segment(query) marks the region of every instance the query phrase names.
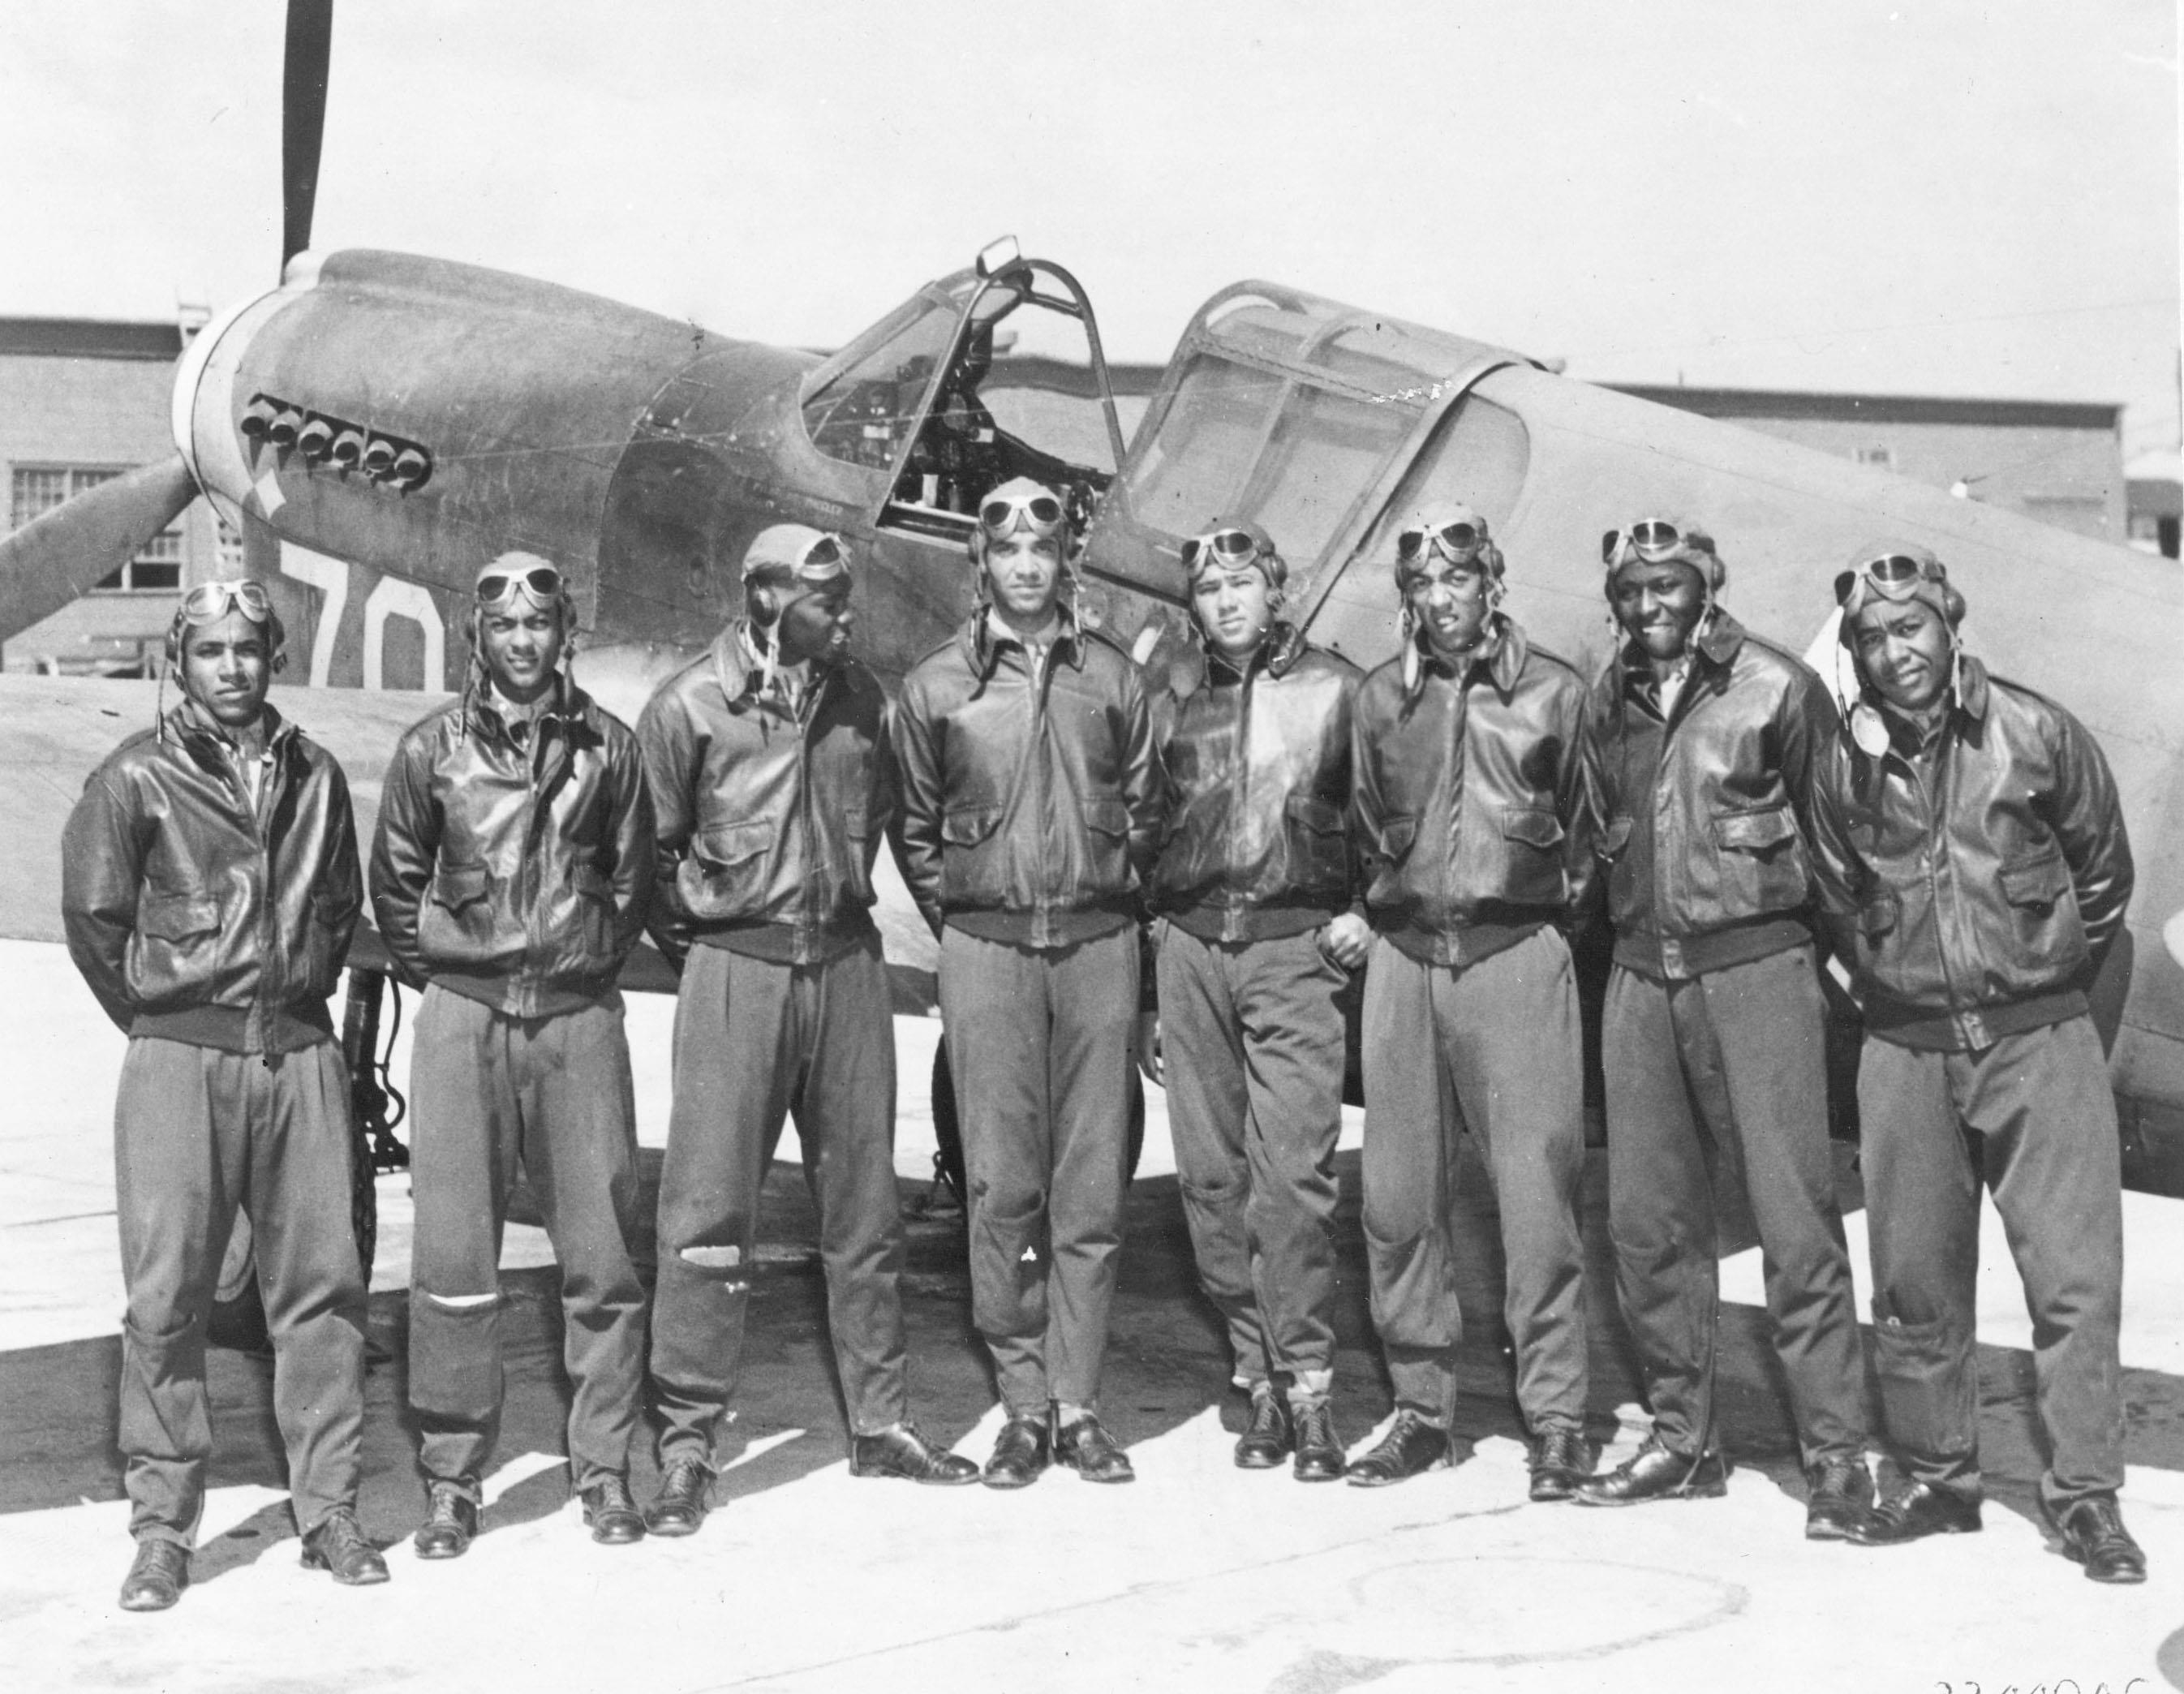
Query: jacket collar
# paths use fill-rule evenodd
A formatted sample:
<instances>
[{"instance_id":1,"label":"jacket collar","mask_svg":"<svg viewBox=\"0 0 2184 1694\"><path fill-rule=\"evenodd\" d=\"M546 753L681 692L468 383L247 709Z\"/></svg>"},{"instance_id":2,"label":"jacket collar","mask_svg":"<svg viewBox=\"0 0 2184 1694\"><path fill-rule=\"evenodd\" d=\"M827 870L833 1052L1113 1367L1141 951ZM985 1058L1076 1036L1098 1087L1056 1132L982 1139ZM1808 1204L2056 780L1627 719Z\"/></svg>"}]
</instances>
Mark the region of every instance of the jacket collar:
<instances>
[{"instance_id":1,"label":"jacket collar","mask_svg":"<svg viewBox=\"0 0 2184 1694\"><path fill-rule=\"evenodd\" d=\"M1002 647L1022 645L1012 639L996 639L992 633L988 606L980 603L958 633L959 649L982 684L991 677ZM1057 604L1058 630L1052 649L1057 660L1082 669L1084 636L1072 606L1066 599Z\"/></svg>"},{"instance_id":2,"label":"jacket collar","mask_svg":"<svg viewBox=\"0 0 2184 1694\"><path fill-rule=\"evenodd\" d=\"M711 645L710 653L716 678L730 711L743 712L755 705L763 681L763 671L753 663L747 621L738 619L724 627ZM816 655L809 663L806 699L815 699L838 667Z\"/></svg>"},{"instance_id":3,"label":"jacket collar","mask_svg":"<svg viewBox=\"0 0 2184 1694\"><path fill-rule=\"evenodd\" d=\"M1727 670L1747 637L1743 626L1718 604L1706 617L1703 626L1693 638L1690 649L1696 670L1700 660L1713 669ZM1652 662L1636 640L1625 637L1618 651L1626 688L1633 683L1651 684Z\"/></svg>"},{"instance_id":4,"label":"jacket collar","mask_svg":"<svg viewBox=\"0 0 2184 1694\"><path fill-rule=\"evenodd\" d=\"M1522 675L1529 654L1529 642L1520 625L1505 613L1494 613L1487 638L1469 656L1462 681L1482 669L1505 700L1513 694ZM1421 630L1412 638L1416 659L1407 659L1404 667L1407 696L1414 699L1422 689L1427 671L1455 678L1457 667L1435 653Z\"/></svg>"},{"instance_id":5,"label":"jacket collar","mask_svg":"<svg viewBox=\"0 0 2184 1694\"><path fill-rule=\"evenodd\" d=\"M1232 683L1244 680L1253 671L1263 669L1269 676L1279 678L1287 674L1304 655L1308 645L1301 632L1289 623L1278 621L1271 626L1266 637L1241 670L1211 644L1203 647L1205 680L1210 683Z\"/></svg>"},{"instance_id":6,"label":"jacket collar","mask_svg":"<svg viewBox=\"0 0 2184 1694\"><path fill-rule=\"evenodd\" d=\"M175 740L200 760L225 758L240 749L237 741L186 694L165 716L166 728ZM263 709L266 750L277 760L283 756L298 732L269 702Z\"/></svg>"},{"instance_id":7,"label":"jacket collar","mask_svg":"<svg viewBox=\"0 0 2184 1694\"><path fill-rule=\"evenodd\" d=\"M550 721L560 723L565 729L579 724L596 734L601 731L596 708L589 695L564 673L556 675L553 693L534 722L543 726ZM473 688L464 703L465 720L475 732L492 737L511 746L515 744L506 721L493 704L489 687L482 683Z\"/></svg>"}]
</instances>

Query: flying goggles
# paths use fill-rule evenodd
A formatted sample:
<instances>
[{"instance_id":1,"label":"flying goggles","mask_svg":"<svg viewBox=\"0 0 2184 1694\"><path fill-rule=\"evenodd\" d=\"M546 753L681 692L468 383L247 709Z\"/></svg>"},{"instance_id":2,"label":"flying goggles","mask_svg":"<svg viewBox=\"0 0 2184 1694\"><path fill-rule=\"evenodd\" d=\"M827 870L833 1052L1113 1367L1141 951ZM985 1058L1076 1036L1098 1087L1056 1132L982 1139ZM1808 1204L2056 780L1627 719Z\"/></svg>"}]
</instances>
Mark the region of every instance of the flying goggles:
<instances>
[{"instance_id":1,"label":"flying goggles","mask_svg":"<svg viewBox=\"0 0 2184 1694\"><path fill-rule=\"evenodd\" d=\"M1414 526L1403 528L1396 535L1396 556L1399 566L1408 567L1422 566L1436 549L1453 563L1469 563L1478 556L1489 542L1485 525L1467 520L1457 520L1431 526Z\"/></svg>"},{"instance_id":2,"label":"flying goggles","mask_svg":"<svg viewBox=\"0 0 2184 1694\"><path fill-rule=\"evenodd\" d=\"M1273 551L1271 545L1245 528L1228 525L1184 541L1180 558L1187 573L1195 576L1201 570L1217 564L1225 567L1246 565Z\"/></svg>"},{"instance_id":3,"label":"flying goggles","mask_svg":"<svg viewBox=\"0 0 2184 1694\"><path fill-rule=\"evenodd\" d=\"M248 622L267 623L271 612L270 598L262 583L254 579L224 579L203 582L191 588L181 600L181 617L192 627L209 625L226 615L231 607L239 610Z\"/></svg>"},{"instance_id":4,"label":"flying goggles","mask_svg":"<svg viewBox=\"0 0 2184 1694\"><path fill-rule=\"evenodd\" d=\"M1044 490L1015 494L998 494L989 497L980 506L979 521L988 536L997 540L1005 538L1019 527L1028 527L1034 535L1043 538L1057 533L1063 527L1067 516L1061 499Z\"/></svg>"},{"instance_id":5,"label":"flying goggles","mask_svg":"<svg viewBox=\"0 0 2184 1694\"><path fill-rule=\"evenodd\" d=\"M1838 575L1835 586L1846 621L1856 616L1869 598L1875 595L1894 602L1920 597L1918 592L1922 582L1947 589L1947 568L1937 560L1920 559L1907 553L1892 552L1870 559Z\"/></svg>"},{"instance_id":6,"label":"flying goggles","mask_svg":"<svg viewBox=\"0 0 2184 1694\"><path fill-rule=\"evenodd\" d=\"M1646 563L1658 563L1680 556L1686 545L1702 552L1712 552L1711 539L1699 532L1681 531L1674 523L1661 519L1643 520L1625 527L1603 532L1600 552L1603 565L1612 571L1632 555Z\"/></svg>"},{"instance_id":7,"label":"flying goggles","mask_svg":"<svg viewBox=\"0 0 2184 1694\"><path fill-rule=\"evenodd\" d=\"M482 606L498 608L510 602L520 591L542 606L556 602L564 592L564 577L556 567L541 563L519 571L496 570L480 575L476 584L476 595Z\"/></svg>"}]
</instances>

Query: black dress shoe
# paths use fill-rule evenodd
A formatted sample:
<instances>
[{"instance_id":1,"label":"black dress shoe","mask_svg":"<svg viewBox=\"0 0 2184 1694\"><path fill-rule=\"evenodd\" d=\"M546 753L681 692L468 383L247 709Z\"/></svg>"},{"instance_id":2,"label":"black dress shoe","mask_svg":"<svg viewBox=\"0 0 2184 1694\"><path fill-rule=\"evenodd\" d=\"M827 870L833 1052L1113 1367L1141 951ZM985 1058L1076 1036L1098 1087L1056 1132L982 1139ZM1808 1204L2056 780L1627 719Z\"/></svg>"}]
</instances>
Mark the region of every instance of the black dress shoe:
<instances>
[{"instance_id":1,"label":"black dress shoe","mask_svg":"<svg viewBox=\"0 0 2184 1694\"><path fill-rule=\"evenodd\" d=\"M849 1471L854 1476L896 1477L934 1485L961 1485L979 1480L979 1467L970 1460L931 1445L912 1424L905 1421L876 1435L854 1436Z\"/></svg>"},{"instance_id":2,"label":"black dress shoe","mask_svg":"<svg viewBox=\"0 0 2184 1694\"><path fill-rule=\"evenodd\" d=\"M1128 1483L1134 1480L1134 1471L1128 1457L1093 1413L1087 1412L1066 1426L1057 1427L1052 1438L1055 1463L1076 1469L1085 1480L1102 1484Z\"/></svg>"},{"instance_id":3,"label":"black dress shoe","mask_svg":"<svg viewBox=\"0 0 2184 1694\"><path fill-rule=\"evenodd\" d=\"M1389 1485L1434 1469L1446 1468L1452 1462L1448 1432L1427 1422L1411 1408L1400 1408L1386 1435L1366 1455L1346 1467L1346 1477L1351 1485L1367 1488Z\"/></svg>"},{"instance_id":4,"label":"black dress shoe","mask_svg":"<svg viewBox=\"0 0 2184 1694\"><path fill-rule=\"evenodd\" d=\"M1719 1452L1696 1456L1675 1453L1650 1437L1633 1457L1608 1474L1588 1477L1577 1484L1573 1497L1580 1503L1595 1506L1624 1506L1661 1499L1717 1497L1724 1495L1730 1463Z\"/></svg>"},{"instance_id":5,"label":"black dress shoe","mask_svg":"<svg viewBox=\"0 0 2184 1694\"><path fill-rule=\"evenodd\" d=\"M579 1491L584 1518L594 1541L604 1545L627 1545L641 1541L646 1531L645 1519L634 1502L625 1476L607 1474Z\"/></svg>"},{"instance_id":6,"label":"black dress shoe","mask_svg":"<svg viewBox=\"0 0 2184 1694\"><path fill-rule=\"evenodd\" d=\"M304 1536L301 1563L307 1569L329 1570L337 1584L346 1585L371 1585L388 1581L389 1570L379 1550L365 1536L351 1508L335 1507Z\"/></svg>"},{"instance_id":7,"label":"black dress shoe","mask_svg":"<svg viewBox=\"0 0 2184 1694\"><path fill-rule=\"evenodd\" d=\"M451 1559L464 1553L478 1531L479 1506L464 1482L436 1478L428 1483L428 1516L414 1535L413 1545L418 1558L428 1560Z\"/></svg>"},{"instance_id":8,"label":"black dress shoe","mask_svg":"<svg viewBox=\"0 0 2184 1694\"><path fill-rule=\"evenodd\" d=\"M1579 1429L1553 1426L1544 1432L1535 1442L1530 1457L1529 1499L1535 1502L1555 1502L1571 1500L1581 1483L1591 1475L1598 1452Z\"/></svg>"},{"instance_id":9,"label":"black dress shoe","mask_svg":"<svg viewBox=\"0 0 2184 1694\"><path fill-rule=\"evenodd\" d=\"M2057 1521L2065 1557L2083 1564L2088 1580L2109 1584L2136 1584L2147 1580L2145 1553L2124 1526L2117 1501L2111 1494L2083 1497L2067 1508Z\"/></svg>"},{"instance_id":10,"label":"black dress shoe","mask_svg":"<svg viewBox=\"0 0 2184 1694\"><path fill-rule=\"evenodd\" d=\"M1050 1450L1047 1417L1042 1416L1011 1416L1004 1425L981 1476L986 1486L1000 1489L1014 1489L1030 1485L1050 1463Z\"/></svg>"},{"instance_id":11,"label":"black dress shoe","mask_svg":"<svg viewBox=\"0 0 2184 1694\"><path fill-rule=\"evenodd\" d=\"M164 1610L175 1606L188 1580L189 1549L177 1541L156 1538L139 1540L131 1569L120 1592L119 1602L121 1609L139 1612Z\"/></svg>"},{"instance_id":12,"label":"black dress shoe","mask_svg":"<svg viewBox=\"0 0 2184 1694\"><path fill-rule=\"evenodd\" d=\"M1897 1546L1932 1535L1972 1533L1981 1530L1980 1502L1948 1489L1914 1481L1901 1492L1877 1502L1851 1526L1845 1538L1858 1546Z\"/></svg>"},{"instance_id":13,"label":"black dress shoe","mask_svg":"<svg viewBox=\"0 0 2184 1694\"><path fill-rule=\"evenodd\" d=\"M685 1456L672 1459L664 1472L660 1488L642 1514L645 1529L652 1534L670 1538L695 1535L702 1525L709 1510L709 1492L714 1473L699 1459Z\"/></svg>"},{"instance_id":14,"label":"black dress shoe","mask_svg":"<svg viewBox=\"0 0 2184 1694\"><path fill-rule=\"evenodd\" d=\"M1234 1446L1234 1463L1240 1468L1255 1469L1273 1468L1291 1452L1292 1433L1289 1412L1279 1397L1269 1386L1252 1395L1250 1423Z\"/></svg>"},{"instance_id":15,"label":"black dress shoe","mask_svg":"<svg viewBox=\"0 0 2184 1694\"><path fill-rule=\"evenodd\" d=\"M1848 1540L1869 1512L1874 1498L1873 1481L1861 1455L1849 1454L1825 1459L1808 1472L1809 1488L1805 1535L1810 1540Z\"/></svg>"},{"instance_id":16,"label":"black dress shoe","mask_svg":"<svg viewBox=\"0 0 2184 1694\"><path fill-rule=\"evenodd\" d=\"M1329 1404L1323 1400L1291 1409L1290 1419L1295 1441L1294 1476L1297 1480L1309 1482L1329 1481L1340 1479L1346 1472L1346 1451L1336 1432Z\"/></svg>"}]
</instances>

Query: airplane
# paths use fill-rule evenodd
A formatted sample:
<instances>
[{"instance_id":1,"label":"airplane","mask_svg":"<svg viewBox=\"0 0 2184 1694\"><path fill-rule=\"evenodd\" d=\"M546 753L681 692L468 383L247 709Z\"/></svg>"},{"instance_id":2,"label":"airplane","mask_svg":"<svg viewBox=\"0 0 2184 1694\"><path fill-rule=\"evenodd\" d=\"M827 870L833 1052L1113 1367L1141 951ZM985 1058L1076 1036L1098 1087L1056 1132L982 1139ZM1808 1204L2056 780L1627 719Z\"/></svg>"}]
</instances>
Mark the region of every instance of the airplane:
<instances>
[{"instance_id":1,"label":"airplane","mask_svg":"<svg viewBox=\"0 0 2184 1694\"><path fill-rule=\"evenodd\" d=\"M889 687L960 623L972 602L965 546L980 494L1011 475L1032 474L1062 489L1087 526L1074 588L1079 616L1119 639L1156 680L1187 678L1194 665L1179 545L1217 514L1256 518L1290 561L1291 615L1312 638L1369 668L1396 649L1392 530L1420 502L1459 499L1485 515L1510 561L1511 609L1536 637L1585 668L1612 650L1596 544L1602 532L1654 513L1705 519L1729 564L1725 600L1749 627L1807 656L1841 694L1830 582L1856 547L1877 538L1923 542L1944 559L1969 599L1968 640L1999 672L2060 698L2096 732L2116 773L2139 864L2129 930L2094 989L2135 1188L2184 1195L2184 680L2173 660L2184 582L2173 564L2046 527L1893 475L1568 378L1524 354L1258 280L1223 288L1190 320L1154 394L1126 433L1089 299L1067 270L1000 240L828 354L745 342L552 283L413 254L310 248L332 0L291 0L284 75L284 248L280 285L207 324L177 365L172 459L97 487L0 542L0 641L109 574L200 492L246 537L244 568L272 591L313 696L276 696L345 762L368 839L382 770L399 729L464 676L465 609L476 566L509 548L544 554L571 578L583 631L577 675L609 707L632 721L649 692L737 613L743 549L764 526L791 520L843 533L859 558L857 652ZM68 803L120 731L98 685L8 680L0 749L16 868L0 882L0 934L58 939L58 836ZM361 1115L382 1120L359 1157L397 1160L374 1062L385 953L366 928L354 954L348 1034ZM932 941L896 883L878 913L902 1011L931 1009ZM673 973L645 948L624 986L671 992ZM1837 996L1838 1050L1855 1056L1854 1008Z\"/></svg>"}]
</instances>

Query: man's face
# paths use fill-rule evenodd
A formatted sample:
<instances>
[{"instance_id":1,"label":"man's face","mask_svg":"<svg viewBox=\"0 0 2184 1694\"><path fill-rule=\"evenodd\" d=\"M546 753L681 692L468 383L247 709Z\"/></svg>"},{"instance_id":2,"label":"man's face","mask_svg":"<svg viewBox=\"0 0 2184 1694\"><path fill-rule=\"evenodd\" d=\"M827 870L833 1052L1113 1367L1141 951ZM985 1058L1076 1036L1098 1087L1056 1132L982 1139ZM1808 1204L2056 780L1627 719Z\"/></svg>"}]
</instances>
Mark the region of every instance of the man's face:
<instances>
[{"instance_id":1,"label":"man's face","mask_svg":"<svg viewBox=\"0 0 2184 1694\"><path fill-rule=\"evenodd\" d=\"M1682 656L1705 609L1705 594L1696 567L1670 560L1652 564L1641 560L1626 564L1617 571L1613 583L1612 603L1618 624L1653 660L1672 661Z\"/></svg>"},{"instance_id":2,"label":"man's face","mask_svg":"<svg viewBox=\"0 0 2184 1694\"><path fill-rule=\"evenodd\" d=\"M1252 562L1226 566L1217 563L1206 570L1196 580L1192 591L1195 612L1207 642L1226 658L1240 663L1249 659L1264 641L1273 618L1273 593L1264 571Z\"/></svg>"},{"instance_id":3,"label":"man's face","mask_svg":"<svg viewBox=\"0 0 2184 1694\"><path fill-rule=\"evenodd\" d=\"M487 667L495 687L510 701L525 705L541 697L551 686L565 641L559 605L540 606L520 593L497 609L483 609L481 616L482 646Z\"/></svg>"},{"instance_id":4,"label":"man's face","mask_svg":"<svg viewBox=\"0 0 2184 1694\"><path fill-rule=\"evenodd\" d=\"M1454 656L1476 646L1484 635L1492 608L1490 573L1479 560L1458 563L1434 552L1419 568L1409 572L1405 583L1405 598L1433 651L1444 656Z\"/></svg>"},{"instance_id":5,"label":"man's face","mask_svg":"<svg viewBox=\"0 0 2184 1694\"><path fill-rule=\"evenodd\" d=\"M1932 705L1949 686L1952 672L1952 644L1946 620L1931 607L1915 599L1894 603L1875 596L1858 610L1852 625L1852 647L1862 674L1888 703L1903 710L1918 711Z\"/></svg>"},{"instance_id":6,"label":"man's face","mask_svg":"<svg viewBox=\"0 0 2184 1694\"><path fill-rule=\"evenodd\" d=\"M781 607L776 627L777 650L783 662L794 665L823 654L846 653L854 624L854 611L850 605L850 581L842 576L819 588L798 592Z\"/></svg>"},{"instance_id":7,"label":"man's face","mask_svg":"<svg viewBox=\"0 0 2184 1694\"><path fill-rule=\"evenodd\" d=\"M1011 534L997 540L989 536L985 543L983 567L993 600L1011 616L1028 623L1043 623L1057 602L1061 582L1061 541L1059 534L1041 538L1020 524Z\"/></svg>"},{"instance_id":8,"label":"man's face","mask_svg":"<svg viewBox=\"0 0 2184 1694\"><path fill-rule=\"evenodd\" d=\"M272 674L267 627L252 622L232 606L219 620L206 626L186 627L182 644L183 683L191 697L223 727L239 730L255 722L263 708Z\"/></svg>"}]
</instances>

